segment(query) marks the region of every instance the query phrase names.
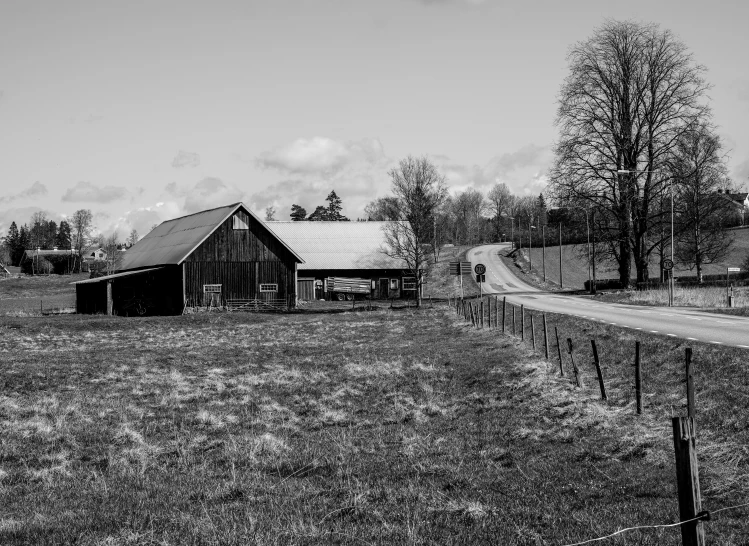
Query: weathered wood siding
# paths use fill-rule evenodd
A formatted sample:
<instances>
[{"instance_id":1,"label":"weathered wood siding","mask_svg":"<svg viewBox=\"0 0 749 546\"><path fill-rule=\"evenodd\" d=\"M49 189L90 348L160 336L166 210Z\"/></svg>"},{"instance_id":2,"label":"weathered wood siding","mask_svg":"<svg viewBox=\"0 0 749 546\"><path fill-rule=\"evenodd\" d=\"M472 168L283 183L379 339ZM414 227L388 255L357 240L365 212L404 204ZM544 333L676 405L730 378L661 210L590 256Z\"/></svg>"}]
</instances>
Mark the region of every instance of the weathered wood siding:
<instances>
[{"instance_id":1,"label":"weathered wood siding","mask_svg":"<svg viewBox=\"0 0 749 546\"><path fill-rule=\"evenodd\" d=\"M203 286L207 284L222 284L221 297L223 303L228 299L290 299L293 305L296 294L294 275L295 259L279 240L266 229L264 225L241 210L236 213L248 226L248 230L237 230L233 228L233 221L231 216L184 261L185 297L187 306L204 306ZM278 293L259 293L260 283L278 283Z\"/></svg>"}]
</instances>

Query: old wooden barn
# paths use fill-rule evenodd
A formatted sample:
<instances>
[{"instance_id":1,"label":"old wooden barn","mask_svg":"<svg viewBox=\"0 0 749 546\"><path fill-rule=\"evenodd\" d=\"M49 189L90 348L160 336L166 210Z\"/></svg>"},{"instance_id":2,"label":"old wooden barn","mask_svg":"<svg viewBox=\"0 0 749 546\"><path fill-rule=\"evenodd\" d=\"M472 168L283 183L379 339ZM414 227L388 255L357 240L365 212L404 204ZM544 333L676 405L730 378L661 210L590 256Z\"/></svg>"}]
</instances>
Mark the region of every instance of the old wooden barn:
<instances>
[{"instance_id":1,"label":"old wooden barn","mask_svg":"<svg viewBox=\"0 0 749 546\"><path fill-rule=\"evenodd\" d=\"M225 306L232 308L290 308L296 304L296 267L304 260L268 226L240 202L163 222L137 243L125 252L117 274L76 282L76 304L78 313L99 313L123 315L153 315L180 314L188 307Z\"/></svg>"},{"instance_id":2,"label":"old wooden barn","mask_svg":"<svg viewBox=\"0 0 749 546\"><path fill-rule=\"evenodd\" d=\"M305 262L298 266L297 294L300 300L329 299L342 299L354 296L331 290L327 283L330 278L342 278L365 279L369 281L369 296L378 299L410 299L416 297L416 283L402 260L391 258L383 251L386 247L383 229L388 222L286 221L268 222L278 235L298 252Z\"/></svg>"}]
</instances>

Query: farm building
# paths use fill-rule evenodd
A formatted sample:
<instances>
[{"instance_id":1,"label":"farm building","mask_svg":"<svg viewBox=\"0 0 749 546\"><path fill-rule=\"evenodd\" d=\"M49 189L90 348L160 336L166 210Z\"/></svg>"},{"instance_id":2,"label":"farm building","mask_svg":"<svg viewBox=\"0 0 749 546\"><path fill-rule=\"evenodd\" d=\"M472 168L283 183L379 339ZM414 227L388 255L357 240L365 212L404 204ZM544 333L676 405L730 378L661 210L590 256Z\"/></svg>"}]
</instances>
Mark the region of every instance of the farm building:
<instances>
[{"instance_id":1,"label":"farm building","mask_svg":"<svg viewBox=\"0 0 749 546\"><path fill-rule=\"evenodd\" d=\"M305 260L298 268L297 291L299 300L328 299L341 299L355 297L345 292L337 292L334 286L330 286L329 279L364 279L368 280L369 296L378 299L398 298L407 299L416 298L416 280L409 274L403 261L390 257L382 251L386 248L383 228L388 222L281 221L269 223L274 231Z\"/></svg>"},{"instance_id":2,"label":"farm building","mask_svg":"<svg viewBox=\"0 0 749 546\"><path fill-rule=\"evenodd\" d=\"M22 273L33 275L64 274L68 274L72 272L76 266L78 254L76 250L64 249L55 249L49 250L44 250L40 249L32 250L25 250L20 263Z\"/></svg>"},{"instance_id":3,"label":"farm building","mask_svg":"<svg viewBox=\"0 0 749 546\"><path fill-rule=\"evenodd\" d=\"M296 268L304 260L241 202L163 222L125 252L117 274L76 282L76 300L78 313L100 313L124 315L165 314L181 314L186 307L218 306L264 308L286 308L296 305Z\"/></svg>"}]
</instances>

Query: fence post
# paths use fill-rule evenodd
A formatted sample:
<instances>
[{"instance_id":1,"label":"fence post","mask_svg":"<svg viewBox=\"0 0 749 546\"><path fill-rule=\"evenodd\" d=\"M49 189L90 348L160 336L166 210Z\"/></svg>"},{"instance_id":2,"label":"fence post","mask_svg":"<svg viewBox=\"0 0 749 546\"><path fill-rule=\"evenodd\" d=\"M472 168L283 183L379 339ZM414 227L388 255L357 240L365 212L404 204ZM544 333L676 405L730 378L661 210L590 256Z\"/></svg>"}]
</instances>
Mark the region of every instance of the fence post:
<instances>
[{"instance_id":1,"label":"fence post","mask_svg":"<svg viewBox=\"0 0 749 546\"><path fill-rule=\"evenodd\" d=\"M674 417L672 420L675 454L680 521L690 520L698 516L701 511L701 499L695 441L694 419L690 417ZM705 546L705 533L701 519L681 525L682 545L687 546Z\"/></svg>"},{"instance_id":2,"label":"fence post","mask_svg":"<svg viewBox=\"0 0 749 546\"><path fill-rule=\"evenodd\" d=\"M521 304L520 309L520 315L521 323L520 327L521 335L521 341L525 341L524 324L524 304Z\"/></svg>"},{"instance_id":3,"label":"fence post","mask_svg":"<svg viewBox=\"0 0 749 546\"><path fill-rule=\"evenodd\" d=\"M695 398L692 365L692 348L685 348L686 372L687 404L687 413L688 417L693 418L695 417Z\"/></svg>"},{"instance_id":4,"label":"fence post","mask_svg":"<svg viewBox=\"0 0 749 546\"><path fill-rule=\"evenodd\" d=\"M635 383L636 405L636 411L638 415L642 413L642 397L641 374L640 347L640 342L636 340L635 353Z\"/></svg>"},{"instance_id":5,"label":"fence post","mask_svg":"<svg viewBox=\"0 0 749 546\"><path fill-rule=\"evenodd\" d=\"M545 355L545 359L547 360L549 359L548 342L548 336L546 316L544 312L542 315L543 328L544 338Z\"/></svg>"},{"instance_id":6,"label":"fence post","mask_svg":"<svg viewBox=\"0 0 749 546\"><path fill-rule=\"evenodd\" d=\"M516 306L512 305L512 335L516 337L516 324L515 311L515 307Z\"/></svg>"},{"instance_id":7,"label":"fence post","mask_svg":"<svg viewBox=\"0 0 749 546\"><path fill-rule=\"evenodd\" d=\"M561 345L559 341L558 332L556 325L554 328L558 352L559 363L560 369L560 376L564 378L563 360L561 348Z\"/></svg>"},{"instance_id":8,"label":"fence post","mask_svg":"<svg viewBox=\"0 0 749 546\"><path fill-rule=\"evenodd\" d=\"M469 302L469 306L471 317L472 324L475 328L477 325L477 320L476 314L474 310L474 307L473 302Z\"/></svg>"},{"instance_id":9,"label":"fence post","mask_svg":"<svg viewBox=\"0 0 749 546\"><path fill-rule=\"evenodd\" d=\"M572 338L567 338L569 354L572 365L575 378L576 385L581 388L583 388L583 382L580 376L579 370L574 360L573 353Z\"/></svg>"},{"instance_id":10,"label":"fence post","mask_svg":"<svg viewBox=\"0 0 749 546\"><path fill-rule=\"evenodd\" d=\"M478 309L479 307L480 317L480 328L484 329L484 303L483 299L479 302Z\"/></svg>"},{"instance_id":11,"label":"fence post","mask_svg":"<svg viewBox=\"0 0 749 546\"><path fill-rule=\"evenodd\" d=\"M599 357L595 340L592 338L591 342L595 366L600 388L602 400L606 401L607 399L600 363Z\"/></svg>"},{"instance_id":12,"label":"fence post","mask_svg":"<svg viewBox=\"0 0 749 546\"><path fill-rule=\"evenodd\" d=\"M535 353L536 347L535 335L534 318L532 312L530 314L531 340L532 340L532 348Z\"/></svg>"},{"instance_id":13,"label":"fence post","mask_svg":"<svg viewBox=\"0 0 749 546\"><path fill-rule=\"evenodd\" d=\"M502 329L503 335L506 331L506 296L503 297L502 316Z\"/></svg>"}]
</instances>

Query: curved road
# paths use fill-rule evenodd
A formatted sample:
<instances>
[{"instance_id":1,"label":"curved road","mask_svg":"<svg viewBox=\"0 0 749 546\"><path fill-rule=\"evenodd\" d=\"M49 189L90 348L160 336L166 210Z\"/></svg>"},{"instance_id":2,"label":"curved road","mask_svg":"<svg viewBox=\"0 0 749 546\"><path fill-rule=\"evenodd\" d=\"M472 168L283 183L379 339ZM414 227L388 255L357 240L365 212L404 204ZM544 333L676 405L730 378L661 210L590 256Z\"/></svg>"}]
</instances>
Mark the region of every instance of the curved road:
<instances>
[{"instance_id":1,"label":"curved road","mask_svg":"<svg viewBox=\"0 0 749 546\"><path fill-rule=\"evenodd\" d=\"M721 345L749 348L749 318L701 312L693 308L651 307L599 302L560 293L544 292L521 281L506 267L499 257L499 252L509 247L509 243L479 246L468 251L467 256L473 266L482 262L486 267L486 280L483 293L507 297L509 302L537 310L577 316L635 330Z\"/></svg>"}]
</instances>

